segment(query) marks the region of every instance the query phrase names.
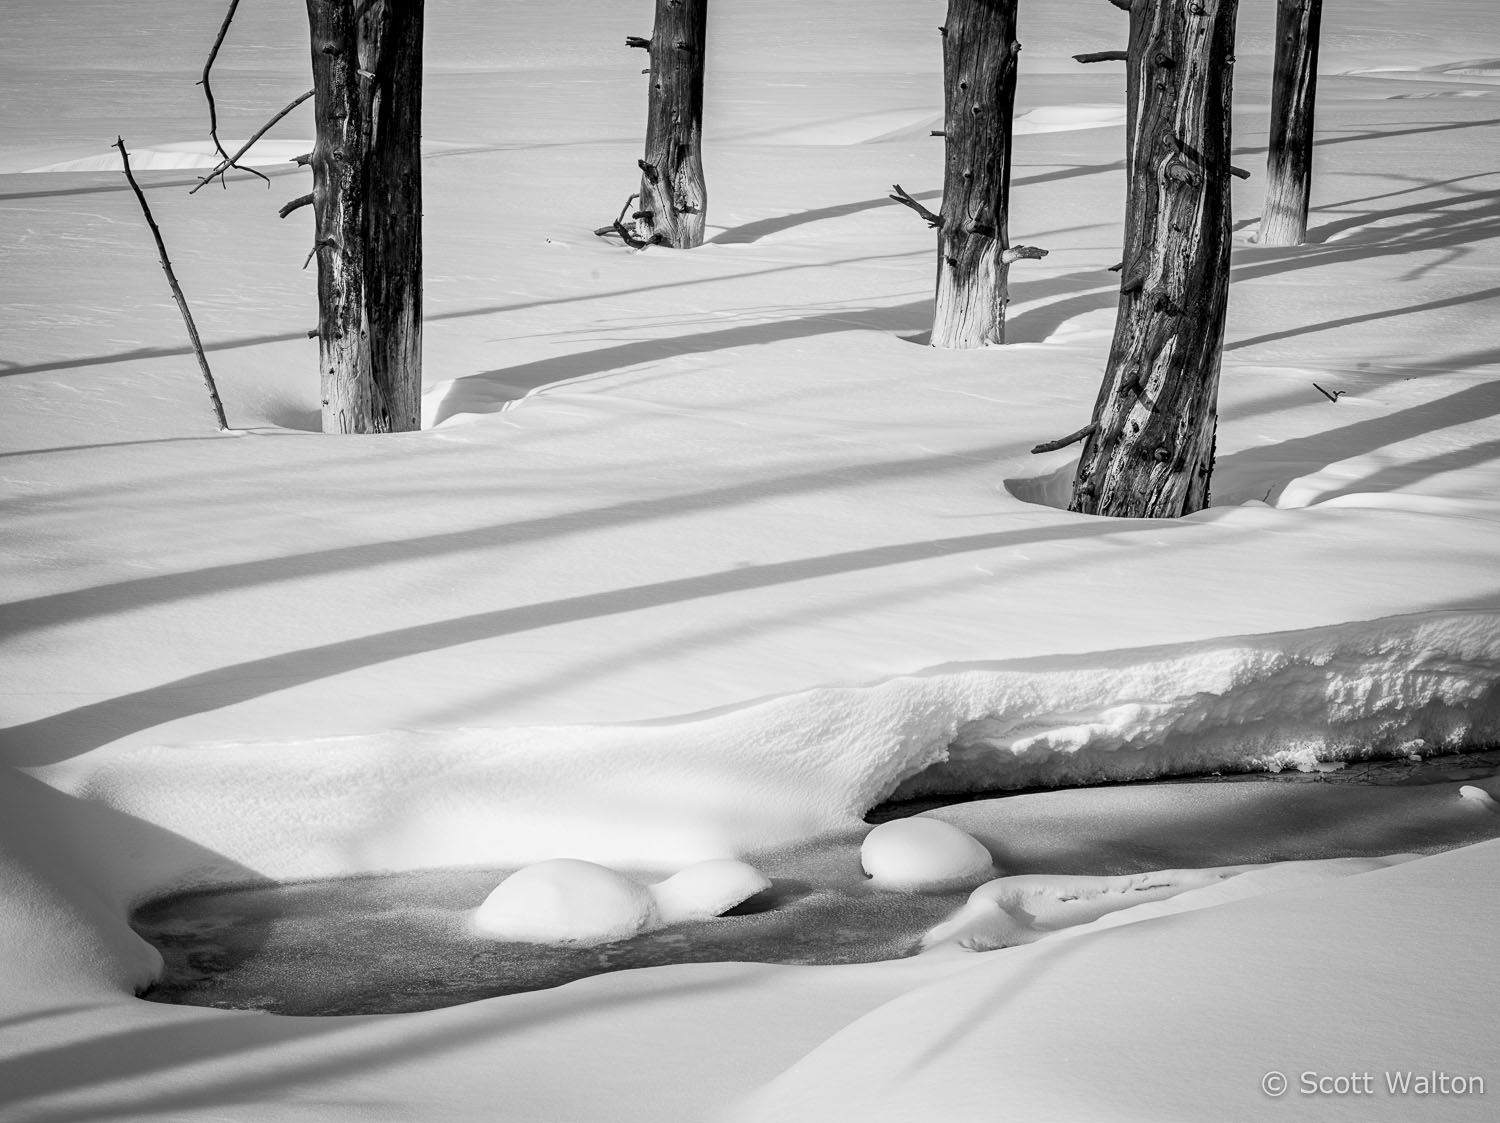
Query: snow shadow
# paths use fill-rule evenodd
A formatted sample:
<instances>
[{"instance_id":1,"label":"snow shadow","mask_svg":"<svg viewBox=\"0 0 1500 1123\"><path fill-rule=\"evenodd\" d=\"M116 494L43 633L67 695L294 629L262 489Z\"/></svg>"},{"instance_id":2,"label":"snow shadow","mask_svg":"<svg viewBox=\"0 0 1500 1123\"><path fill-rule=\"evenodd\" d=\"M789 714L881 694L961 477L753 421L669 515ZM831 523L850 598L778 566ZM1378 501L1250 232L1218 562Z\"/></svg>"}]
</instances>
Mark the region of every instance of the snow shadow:
<instances>
[{"instance_id":1,"label":"snow shadow","mask_svg":"<svg viewBox=\"0 0 1500 1123\"><path fill-rule=\"evenodd\" d=\"M1220 458L1215 467L1215 478L1235 481L1236 493L1257 493L1257 489L1272 488L1271 501L1291 480L1365 454L1461 423L1476 421L1500 414L1500 380L1475 384L1438 399L1388 414L1305 436L1231 453ZM1439 473L1473 466L1500 457L1500 442L1488 441L1414 461L1384 465L1363 479L1318 497L1319 503L1339 495L1380 492L1409 487ZM1464 358L1482 363L1500 360L1500 349Z\"/></svg>"},{"instance_id":2,"label":"snow shadow","mask_svg":"<svg viewBox=\"0 0 1500 1123\"><path fill-rule=\"evenodd\" d=\"M433 427L455 416L495 412L545 386L661 360L864 328L892 332L915 329L924 322L931 302L926 301L844 310L750 324L659 339L638 340L586 352L569 354L515 366L499 368L455 379L433 409L425 424Z\"/></svg>"},{"instance_id":3,"label":"snow shadow","mask_svg":"<svg viewBox=\"0 0 1500 1123\"><path fill-rule=\"evenodd\" d=\"M285 689L409 656L540 628L789 583L977 551L986 551L1034 543L1198 529L1192 521L1114 520L1107 530L1089 520L1067 524L917 541L732 569L450 618L229 665L96 702L0 730L0 752L12 765L33 766L61 761L119 738L175 719L230 706ZM109 604L90 589L86 594L63 594L17 605L17 609L68 598L81 606ZM185 578L173 576L152 587L158 596L181 595ZM374 552L365 547L329 552L354 555L345 564L372 564ZM32 617L36 627L55 622L56 616L44 610ZM257 563L226 568L252 572ZM437 537L463 541L467 533ZM277 564L298 565L297 559L280 559ZM421 539L395 547L410 550Z\"/></svg>"},{"instance_id":4,"label":"snow shadow","mask_svg":"<svg viewBox=\"0 0 1500 1123\"><path fill-rule=\"evenodd\" d=\"M889 197L883 196L850 203L812 209L750 222L725 231L708 240L706 244L750 244L772 235L804 225L833 219L893 205ZM916 193L913 197L919 200L938 199L942 193L939 189Z\"/></svg>"},{"instance_id":5,"label":"snow shadow","mask_svg":"<svg viewBox=\"0 0 1500 1123\"><path fill-rule=\"evenodd\" d=\"M909 256L906 252L858 256L831 261L779 264L760 269L724 273L720 276L698 277L599 292L551 296L534 300L476 306L424 315L424 323L474 318L532 309L598 301L682 288L694 288L720 281L732 282L784 273L896 259ZM107 354L66 358L26 364L0 362L0 378L4 377L73 370L88 366L188 356L194 353L191 345L172 345L163 347L138 348ZM261 334L204 342L204 351L210 355L222 351L297 341L309 343L305 329L271 334Z\"/></svg>"},{"instance_id":6,"label":"snow shadow","mask_svg":"<svg viewBox=\"0 0 1500 1123\"><path fill-rule=\"evenodd\" d=\"M31 1123L99 1123L123 1117L158 1118L179 1114L206 1118L222 1114L226 1106L262 1104L302 1082L349 1079L376 1074L446 1054L464 1054L477 1064L484 1064L484 1050L502 1040L551 1031L564 1036L571 1025L587 1025L614 1009L621 1024L642 1024L677 1002L710 993L748 989L760 979L760 970L750 965L706 977L700 973L653 977L647 986L634 981L608 989L552 995L545 1004L516 997L506 1003L504 1016L459 1019L303 1018L192 1015L119 1029L120 1021L95 1020L89 1035L0 1060L0 1083L9 1106L24 1110ZM270 1054L277 1059L269 1066L249 1061ZM606 1042L589 1041L589 1048L605 1048Z\"/></svg>"}]
</instances>

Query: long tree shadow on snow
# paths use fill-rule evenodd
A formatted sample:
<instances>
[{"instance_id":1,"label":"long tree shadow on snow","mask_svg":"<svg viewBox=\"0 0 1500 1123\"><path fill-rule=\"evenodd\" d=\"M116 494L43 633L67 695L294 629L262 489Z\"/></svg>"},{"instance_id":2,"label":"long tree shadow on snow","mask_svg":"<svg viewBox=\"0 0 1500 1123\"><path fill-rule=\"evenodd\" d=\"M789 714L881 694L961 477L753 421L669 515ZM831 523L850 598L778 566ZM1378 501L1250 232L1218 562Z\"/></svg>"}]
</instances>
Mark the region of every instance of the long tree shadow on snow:
<instances>
[{"instance_id":1,"label":"long tree shadow on snow","mask_svg":"<svg viewBox=\"0 0 1500 1123\"><path fill-rule=\"evenodd\" d=\"M745 272L726 273L720 276L697 277L609 291L548 297L536 300L480 306L425 315L424 323L458 320L532 309L616 298L687 287L696 287L721 281L729 282L789 272L896 259L910 254L899 252L858 256L834 261L784 264ZM0 377L50 372L115 363L193 355L191 345L150 348L137 348L112 354L63 359L31 364L1 364ZM209 353L284 342L307 341L306 330L247 336L204 343L205 352Z\"/></svg>"},{"instance_id":2,"label":"long tree shadow on snow","mask_svg":"<svg viewBox=\"0 0 1500 1123\"><path fill-rule=\"evenodd\" d=\"M0 1060L0 1091L8 1105L26 1105L30 1123L83 1123L119 1119L123 1112L142 1119L188 1112L210 1117L231 1106L260 1104L294 1086L339 1081L401 1067L449 1051L468 1051L478 1061L486 1043L538 1031L613 1007L643 1006L654 1012L684 997L752 986L765 973L762 965L736 965L705 980L700 974L627 980L602 993L594 989L564 988L538 1001L515 995L489 1017L452 1019L437 1017L363 1015L329 1018L259 1016L203 1016L198 1012L136 1028L111 1028ZM243 1063L250 1054L260 1057L260 1064Z\"/></svg>"},{"instance_id":3,"label":"long tree shadow on snow","mask_svg":"<svg viewBox=\"0 0 1500 1123\"><path fill-rule=\"evenodd\" d=\"M247 661L188 676L0 730L0 749L8 763L22 768L55 763L127 735L177 719L241 703L274 692L405 657L542 628L796 582L974 552L1075 539L1100 539L1138 534L1191 533L1203 527L1193 521L1113 520L1107 529L1092 521L903 543L726 570L462 616Z\"/></svg>"},{"instance_id":4,"label":"long tree shadow on snow","mask_svg":"<svg viewBox=\"0 0 1500 1123\"><path fill-rule=\"evenodd\" d=\"M845 217L854 214L885 207L899 206L888 194L855 202L810 209L753 221L724 231L708 240L708 244L749 244L775 234L804 225ZM1077 165L1053 171L1012 179L1012 187L1053 182L1124 169L1124 160L1098 165ZM920 201L942 198L942 190L929 190L915 193L911 196Z\"/></svg>"},{"instance_id":5,"label":"long tree shadow on snow","mask_svg":"<svg viewBox=\"0 0 1500 1123\"><path fill-rule=\"evenodd\" d=\"M1216 475L1232 475L1241 480L1252 478L1285 482L1289 476L1302 476L1351 458L1460 423L1468 423L1500 414L1500 379L1471 386L1444 397L1378 417L1365 419L1342 427L1228 454L1216 462ZM1431 475L1484 463L1500 454L1500 442L1490 441L1407 464L1387 467L1364 480L1321 497L1323 501L1334 495L1386 491L1416 483ZM1500 355L1500 350L1479 355L1480 360L1494 362Z\"/></svg>"},{"instance_id":6,"label":"long tree shadow on snow","mask_svg":"<svg viewBox=\"0 0 1500 1123\"><path fill-rule=\"evenodd\" d=\"M647 339L500 368L455 379L427 423L434 426L458 414L494 412L540 388L550 384L685 355L702 354L862 328L893 333L917 329L925 323L931 302L925 300L895 305L833 311L787 319L776 319L661 339Z\"/></svg>"},{"instance_id":7,"label":"long tree shadow on snow","mask_svg":"<svg viewBox=\"0 0 1500 1123\"><path fill-rule=\"evenodd\" d=\"M893 479L920 479L968 469L977 461L986 462L1016 453L1025 443L1016 441L967 448L945 454L856 462L680 494L645 498L474 528L210 566L191 571L155 575L14 601L5 605L5 634L12 639L39 629L196 597L208 597L248 587L432 558L490 551L519 544L559 539L611 526L632 525L704 511L723 511L765 499L814 492L832 487L866 486Z\"/></svg>"},{"instance_id":8,"label":"long tree shadow on snow","mask_svg":"<svg viewBox=\"0 0 1500 1123\"><path fill-rule=\"evenodd\" d=\"M1312 244L1284 249L1237 247L1238 253L1256 256L1231 267L1231 283L1265 278L1324 264L1342 264L1384 257L1439 250L1459 250L1472 243L1500 235L1500 197L1492 192L1473 192L1434 201L1353 216L1311 230ZM1118 306L1118 289L1113 285L1037 307L1026 309L1008 318L1007 337L1015 342L1043 341L1063 324L1079 316ZM1297 337L1352 324L1486 300L1500 294L1500 290L1489 288L1436 301L1419 303L1301 326L1251 339L1226 342L1224 350L1233 351L1259 343ZM1069 282L1097 286L1102 272L1082 271L1049 282L1060 286ZM1423 216L1394 227L1377 225L1391 216ZM1333 243L1322 239L1347 230L1357 232ZM1028 287L1018 288L1018 299L1033 300Z\"/></svg>"}]
</instances>

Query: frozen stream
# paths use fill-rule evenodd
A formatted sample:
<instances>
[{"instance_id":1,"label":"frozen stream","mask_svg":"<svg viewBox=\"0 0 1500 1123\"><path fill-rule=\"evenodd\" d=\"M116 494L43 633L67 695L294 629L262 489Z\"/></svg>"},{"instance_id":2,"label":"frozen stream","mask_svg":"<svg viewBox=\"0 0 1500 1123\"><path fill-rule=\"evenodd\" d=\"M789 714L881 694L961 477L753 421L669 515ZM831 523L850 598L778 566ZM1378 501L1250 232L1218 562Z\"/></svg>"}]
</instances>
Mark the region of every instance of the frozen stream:
<instances>
[{"instance_id":1,"label":"frozen stream","mask_svg":"<svg viewBox=\"0 0 1500 1123\"><path fill-rule=\"evenodd\" d=\"M389 1013L426 1010L557 985L604 972L672 963L719 961L836 964L899 958L912 952L922 933L960 905L968 894L906 895L856 887L815 888L806 880L776 878L772 888L715 920L675 925L624 941L584 948L501 942L473 936L464 921L508 870L440 870L299 883L244 886L194 892L153 901L132 918L138 931L161 950L166 961L163 979L143 996L151 1000L302 1015Z\"/></svg>"},{"instance_id":2,"label":"frozen stream","mask_svg":"<svg viewBox=\"0 0 1500 1123\"><path fill-rule=\"evenodd\" d=\"M241 885L201 890L158 899L138 910L131 922L165 956L163 978L142 996L160 1002L269 1011L292 1016L414 1012L554 986L604 972L686 962L727 961L820 965L896 959L913 953L922 935L962 905L968 893L908 894L874 889L861 874L858 834L755 859L774 885L718 919L669 926L631 939L583 948L504 942L475 936L467 926L468 915L510 871L495 869L444 869L306 882ZM1422 826L1392 833L1380 827L1376 809L1359 804L1341 827L1325 822L1313 836L1303 838L1275 816L1256 816L1261 827L1203 864L1440 849L1494 834L1487 815L1453 828ZM1452 786L1497 774L1500 752L1490 750L1422 759L1362 762L1321 772L1223 776L1214 780L1270 783L1289 796L1304 784L1371 788ZM1113 860L1086 862L1084 868L1121 872L1170 864L1174 854L1153 846L1145 859L1112 845ZM881 822L952 798L877 807L868 819ZM1035 835L1014 803L1000 818L1014 820L1021 834ZM1089 828L1053 823L1080 841ZM1128 799L1128 788L1150 785L1114 785L1112 791ZM628 870L647 883L661 875Z\"/></svg>"}]
</instances>

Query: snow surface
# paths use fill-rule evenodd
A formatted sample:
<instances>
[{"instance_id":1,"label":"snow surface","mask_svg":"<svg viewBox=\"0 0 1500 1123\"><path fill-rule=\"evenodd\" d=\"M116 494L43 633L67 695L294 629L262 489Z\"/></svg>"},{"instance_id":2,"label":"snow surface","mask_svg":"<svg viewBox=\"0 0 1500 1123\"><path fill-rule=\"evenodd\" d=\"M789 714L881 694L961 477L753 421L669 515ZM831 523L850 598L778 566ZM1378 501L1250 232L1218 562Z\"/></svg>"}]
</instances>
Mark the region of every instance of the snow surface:
<instances>
[{"instance_id":1,"label":"snow surface","mask_svg":"<svg viewBox=\"0 0 1500 1123\"><path fill-rule=\"evenodd\" d=\"M1096 392L1112 328L1123 201L1119 66L1076 67L1071 53L1120 46L1124 18L1104 2L1024 6L1011 236L1052 252L1014 269L1008 347L963 354L928 349L932 233L885 197L895 181L932 206L940 193L940 4L774 0L714 8L707 101L710 244L690 254L630 254L591 236L632 191L643 113L640 67L622 37L649 31L647 5L429 5L425 99L425 431L377 441L318 436L309 213L274 216L307 182L292 166L188 196L195 171L158 169L154 153L203 154L206 123L197 77L223 8L177 0L8 5L0 48L0 502L0 690L0 1115L7 1119L453 1119L600 1120L996 1118L1490 1118L1488 1099L1264 1097L1264 1072L1434 1070L1485 1076L1497 1095L1495 781L1404 789L1242 784L1058 791L943 811L1018 878L993 901L1027 946L834 969L701 963L618 975L416 1016L305 1020L137 1002L161 960L126 924L131 905L168 889L231 881L570 858L668 875L694 863L803 847L810 877L861 879L818 863L882 797L1219 769L1282 768L1496 741L1500 718L1500 521L1496 65L1500 31L1491 0L1326 6L1311 244L1294 250L1255 246L1269 97L1270 5L1241 5L1236 73L1236 241L1212 509L1171 523L1088 519L1058 509L1076 449L1032 457L1031 446L1080 427ZM214 74L224 137L245 136L309 84L304 8L292 0L243 4ZM118 133L131 146L240 438L218 436L133 196L98 160ZM1275 863L1059 930L1018 915L1106 878ZM267 141L299 149L312 128L302 106Z\"/></svg>"}]
</instances>

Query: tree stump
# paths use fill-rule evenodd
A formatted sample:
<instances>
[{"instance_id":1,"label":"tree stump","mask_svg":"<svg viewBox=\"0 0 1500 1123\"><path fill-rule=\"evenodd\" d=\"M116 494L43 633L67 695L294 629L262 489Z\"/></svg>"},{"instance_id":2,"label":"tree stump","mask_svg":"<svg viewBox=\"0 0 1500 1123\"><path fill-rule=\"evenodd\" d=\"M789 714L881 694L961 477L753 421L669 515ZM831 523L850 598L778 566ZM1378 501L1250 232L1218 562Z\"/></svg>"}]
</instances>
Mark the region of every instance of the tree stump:
<instances>
[{"instance_id":1,"label":"tree stump","mask_svg":"<svg viewBox=\"0 0 1500 1123\"><path fill-rule=\"evenodd\" d=\"M1107 367L1076 476L1070 510L1086 513L1130 517L1176 517L1207 506L1213 458L1220 359L1227 302L1231 223L1230 188L1230 114L1236 0L1135 0L1130 10L1130 45L1127 69L1127 209L1119 309Z\"/></svg>"},{"instance_id":2,"label":"tree stump","mask_svg":"<svg viewBox=\"0 0 1500 1123\"><path fill-rule=\"evenodd\" d=\"M1279 0L1276 33L1276 46L1265 201L1257 242L1269 246L1295 246L1305 242L1311 188L1317 63L1322 0Z\"/></svg>"},{"instance_id":3,"label":"tree stump","mask_svg":"<svg viewBox=\"0 0 1500 1123\"><path fill-rule=\"evenodd\" d=\"M637 210L634 214L634 238L643 245L657 244L683 249L697 247L703 243L706 218L706 187L701 158L701 148L707 0L656 0L654 28L650 40L629 39L630 45L648 48L651 62L647 130Z\"/></svg>"},{"instance_id":4,"label":"tree stump","mask_svg":"<svg viewBox=\"0 0 1500 1123\"><path fill-rule=\"evenodd\" d=\"M945 99L945 168L943 198L938 235L937 280L931 345L946 348L974 348L1004 342L1009 266L1017 255L1008 255L1008 202L1011 166L1012 121L1018 52L1016 0L950 0L943 35Z\"/></svg>"},{"instance_id":5,"label":"tree stump","mask_svg":"<svg viewBox=\"0 0 1500 1123\"><path fill-rule=\"evenodd\" d=\"M318 266L319 340L323 432L331 433L405 432L420 428L422 292L420 125L422 86L423 0L307 0L315 94L316 141L311 158Z\"/></svg>"}]
</instances>

